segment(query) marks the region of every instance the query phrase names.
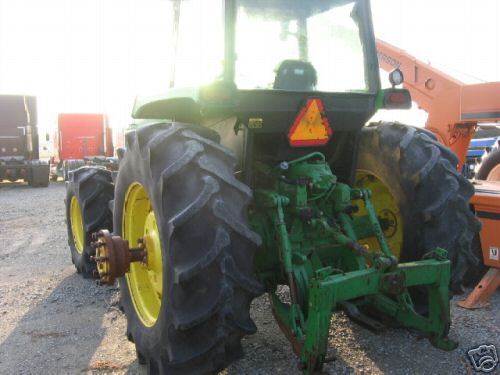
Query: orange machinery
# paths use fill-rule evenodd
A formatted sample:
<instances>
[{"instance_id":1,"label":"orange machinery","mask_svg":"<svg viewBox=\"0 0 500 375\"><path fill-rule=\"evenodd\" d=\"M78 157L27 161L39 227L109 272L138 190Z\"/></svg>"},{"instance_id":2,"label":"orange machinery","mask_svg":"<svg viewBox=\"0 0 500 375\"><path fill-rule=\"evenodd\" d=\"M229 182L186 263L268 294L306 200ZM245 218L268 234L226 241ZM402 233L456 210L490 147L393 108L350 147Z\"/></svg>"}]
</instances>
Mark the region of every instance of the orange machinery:
<instances>
[{"instance_id":1,"label":"orange machinery","mask_svg":"<svg viewBox=\"0 0 500 375\"><path fill-rule=\"evenodd\" d=\"M450 148L457 154L459 163L456 167L460 170L464 164L471 139L478 124L484 122L500 122L500 82L483 83L467 85L424 62L420 61L406 52L381 40L377 40L378 59L380 67L388 72L398 68L403 72L405 78L403 86L410 91L413 100L417 103L419 107L428 113L428 117L425 127L434 133L439 141ZM467 299L460 304L464 307L473 307L479 302L486 300L496 289L500 282L500 260L499 256L500 242L500 182L492 181L474 181L475 189L475 194L471 200L471 204L478 218L482 224L480 235L484 264L493 268L485 276Z\"/></svg>"},{"instance_id":2,"label":"orange machinery","mask_svg":"<svg viewBox=\"0 0 500 375\"><path fill-rule=\"evenodd\" d=\"M405 79L403 86L410 91L412 98L420 107L428 113L426 128L435 134L440 142L449 147L456 153L459 159L458 169L462 168L471 139L479 122L500 122L500 82L495 82L475 84L465 84L428 64L417 59L406 52L383 41L378 38L377 45L379 64L382 69L389 71L399 68L403 72Z\"/></svg>"}]
</instances>

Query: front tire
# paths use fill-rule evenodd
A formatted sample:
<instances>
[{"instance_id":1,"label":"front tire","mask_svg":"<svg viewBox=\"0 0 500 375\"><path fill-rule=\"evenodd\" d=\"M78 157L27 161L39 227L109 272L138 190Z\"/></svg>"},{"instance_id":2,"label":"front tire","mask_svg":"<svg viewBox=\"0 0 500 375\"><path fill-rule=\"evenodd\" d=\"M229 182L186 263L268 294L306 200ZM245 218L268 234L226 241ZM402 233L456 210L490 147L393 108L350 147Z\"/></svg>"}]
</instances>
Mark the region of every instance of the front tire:
<instances>
[{"instance_id":1,"label":"front tire","mask_svg":"<svg viewBox=\"0 0 500 375\"><path fill-rule=\"evenodd\" d=\"M235 161L231 152L218 144L218 135L204 128L174 123L145 126L126 135L126 153L121 161L116 183L114 210L114 232L135 247L140 236L146 245L148 259L145 264L131 263L130 272L120 279L122 305L128 320L127 333L129 339L135 343L140 363L146 363L150 374L203 374L216 373L242 355L240 340L245 335L254 333L256 328L249 315L250 302L263 291L254 276L252 261L255 250L260 243L260 237L248 228L245 215L251 196L251 190L235 178L233 172Z\"/></svg>"},{"instance_id":2,"label":"front tire","mask_svg":"<svg viewBox=\"0 0 500 375\"><path fill-rule=\"evenodd\" d=\"M97 277L96 272L96 263L89 258L94 255L95 251L91 246L91 235L99 229L112 229L112 216L111 212L108 208L109 201L113 199L113 185L110 172L100 168L86 167L82 167L71 174L70 180L67 184L66 205L66 217L68 237L68 243L70 248L72 261L76 268L77 272L82 274L86 278Z\"/></svg>"},{"instance_id":3,"label":"front tire","mask_svg":"<svg viewBox=\"0 0 500 375\"><path fill-rule=\"evenodd\" d=\"M475 264L476 260L471 248L472 239L480 229L480 224L469 208L468 202L474 192L473 186L456 171L457 159L453 152L437 142L434 136L427 131L395 123L382 123L377 126L370 126L363 129L359 147L357 186L370 187L374 184L391 198L377 202L377 194L373 193L373 201L379 217L393 224L386 226L386 233L395 236L400 235L399 240L392 241L391 248L402 261L418 260L437 247L446 249L452 265L450 289L460 294L463 276L470 266ZM387 211L386 201L392 199L393 208Z\"/></svg>"}]
</instances>

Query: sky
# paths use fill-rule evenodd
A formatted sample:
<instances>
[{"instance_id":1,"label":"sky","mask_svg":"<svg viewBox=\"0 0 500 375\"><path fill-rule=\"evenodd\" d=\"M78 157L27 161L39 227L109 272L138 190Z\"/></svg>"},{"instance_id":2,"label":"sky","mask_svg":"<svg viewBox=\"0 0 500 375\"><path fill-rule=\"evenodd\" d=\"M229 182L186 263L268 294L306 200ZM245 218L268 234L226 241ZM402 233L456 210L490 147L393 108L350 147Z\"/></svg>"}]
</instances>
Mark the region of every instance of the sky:
<instances>
[{"instance_id":1,"label":"sky","mask_svg":"<svg viewBox=\"0 0 500 375\"><path fill-rule=\"evenodd\" d=\"M0 0L0 94L29 94L38 96L39 127L42 131L55 129L58 112L103 112L109 115L111 125L117 129L129 125L132 106L136 95L164 92L168 87L171 69L172 43L168 0ZM372 0L372 9L376 36L399 47L468 83L500 80L500 0ZM412 111L401 115L398 110L397 115L408 117L408 121L416 123L425 121L425 114ZM381 74L386 82L386 73Z\"/></svg>"}]
</instances>

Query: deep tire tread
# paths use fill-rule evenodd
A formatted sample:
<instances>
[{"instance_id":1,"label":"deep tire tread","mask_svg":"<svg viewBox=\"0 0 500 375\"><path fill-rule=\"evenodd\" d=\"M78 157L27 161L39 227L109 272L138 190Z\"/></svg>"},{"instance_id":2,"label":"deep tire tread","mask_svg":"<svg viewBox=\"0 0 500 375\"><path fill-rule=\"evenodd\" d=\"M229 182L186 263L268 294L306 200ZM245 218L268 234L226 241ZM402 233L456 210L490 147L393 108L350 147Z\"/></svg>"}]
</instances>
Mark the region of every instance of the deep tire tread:
<instances>
[{"instance_id":1,"label":"deep tire tread","mask_svg":"<svg viewBox=\"0 0 500 375\"><path fill-rule=\"evenodd\" d=\"M243 223L236 218L232 214L227 208L225 204L222 200L215 200L212 207L214 215L224 222L228 226L230 227L241 236L253 242L255 245L260 246L261 244L261 240L260 236L251 230Z\"/></svg>"},{"instance_id":2,"label":"deep tire tread","mask_svg":"<svg viewBox=\"0 0 500 375\"><path fill-rule=\"evenodd\" d=\"M209 139L202 137L195 132L188 130L181 132L184 137L198 141L218 152L229 161L232 167L236 166L236 162L234 152Z\"/></svg>"},{"instance_id":3,"label":"deep tire tread","mask_svg":"<svg viewBox=\"0 0 500 375\"><path fill-rule=\"evenodd\" d=\"M211 265L217 258L221 253L224 248L230 244L230 240L229 235L223 228L219 227L217 230L215 240L213 245L209 251L205 255L205 256L193 264L189 268L179 269L175 269L175 273L174 278L175 282L179 284L183 282L187 281L192 278L197 274L203 269Z\"/></svg>"},{"instance_id":4,"label":"deep tire tread","mask_svg":"<svg viewBox=\"0 0 500 375\"><path fill-rule=\"evenodd\" d=\"M193 201L180 212L173 217L170 222L174 227L178 227L182 225L186 222L203 208L205 207L212 196L220 190L218 182L212 176L206 176L202 178L204 182L203 190Z\"/></svg>"},{"instance_id":5,"label":"deep tire tread","mask_svg":"<svg viewBox=\"0 0 500 375\"><path fill-rule=\"evenodd\" d=\"M225 260L224 267L224 274L228 276L240 287L244 289L248 292L255 295L259 295L263 292L262 285L254 280L253 278L250 278L244 275L244 273L239 270L235 262L233 257L228 256Z\"/></svg>"},{"instance_id":6,"label":"deep tire tread","mask_svg":"<svg viewBox=\"0 0 500 375\"><path fill-rule=\"evenodd\" d=\"M197 155L204 151L203 146L198 142L192 141L188 141L190 142L186 142L186 149L185 153L181 156L167 168L162 172L162 181L168 180L171 177L183 169L187 165L193 161Z\"/></svg>"},{"instance_id":7,"label":"deep tire tread","mask_svg":"<svg viewBox=\"0 0 500 375\"><path fill-rule=\"evenodd\" d=\"M233 170L236 163L233 153L217 143L218 135L213 131L186 124L171 123L146 126L126 135L127 151L120 165L120 172L117 178L117 191L115 199L115 233L121 234L120 208L128 182L126 175L135 173L151 182L142 182L153 200L153 206L162 210L163 229L162 241L168 250L165 274L170 274L171 278L167 280L170 300L166 313L161 342L153 344L144 332L131 303L128 288L124 282L120 281L125 311L127 315L129 336L134 338L137 349L145 358L149 364L154 363L160 374L201 374L216 373L233 360L242 356L240 341L244 335L255 332L255 327L249 315L249 307L252 299L263 292L250 266L257 246L261 243L260 237L247 226L245 217L247 208L252 196L251 190L234 177ZM204 298L202 294L191 295L190 291L197 293L205 288L210 291ZM211 239L207 244L199 243L198 238ZM238 267L236 259L240 262L245 258L244 265ZM164 200L173 196L177 197L174 202ZM180 240L182 245L176 245Z\"/></svg>"},{"instance_id":8,"label":"deep tire tread","mask_svg":"<svg viewBox=\"0 0 500 375\"><path fill-rule=\"evenodd\" d=\"M252 193L249 187L235 179L233 175L229 175L224 173L220 173L214 165L209 162L211 161L202 156L197 161L199 167L207 172L208 172L217 177L223 181L228 185L238 190L242 193L248 197L248 201L252 194Z\"/></svg>"},{"instance_id":9,"label":"deep tire tread","mask_svg":"<svg viewBox=\"0 0 500 375\"><path fill-rule=\"evenodd\" d=\"M228 287L221 289L217 298L213 299L207 304L199 309L195 314L187 316L182 312L178 314L173 314L173 324L176 330L185 331L190 329L205 322L217 313L221 311L223 308L227 299L228 293Z\"/></svg>"},{"instance_id":10,"label":"deep tire tread","mask_svg":"<svg viewBox=\"0 0 500 375\"><path fill-rule=\"evenodd\" d=\"M463 274L476 261L471 251L471 241L480 228L480 224L469 207L468 202L474 192L473 186L456 170L457 158L450 150L438 143L435 137L428 131L396 123L381 123L373 124L363 130L360 148L362 154L367 155L360 158L368 165L367 159L381 150L384 160L378 163L391 165L389 175L398 176L400 189L405 195L407 218L412 222L405 234L402 257L403 261L420 259L424 254L439 246L446 249L452 264L451 290L460 293ZM414 233L410 236L405 235L410 232Z\"/></svg>"}]
</instances>

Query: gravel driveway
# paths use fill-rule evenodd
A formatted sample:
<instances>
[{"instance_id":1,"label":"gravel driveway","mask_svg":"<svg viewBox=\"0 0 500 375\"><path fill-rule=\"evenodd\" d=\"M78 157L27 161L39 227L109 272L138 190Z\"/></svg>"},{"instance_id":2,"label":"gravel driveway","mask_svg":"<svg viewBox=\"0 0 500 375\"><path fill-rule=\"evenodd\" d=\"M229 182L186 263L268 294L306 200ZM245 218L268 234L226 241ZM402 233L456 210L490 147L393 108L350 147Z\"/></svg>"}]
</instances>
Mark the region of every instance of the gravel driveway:
<instances>
[{"instance_id":1,"label":"gravel driveway","mask_svg":"<svg viewBox=\"0 0 500 375\"><path fill-rule=\"evenodd\" d=\"M76 274L70 258L66 233L64 199L65 192L64 183L53 183L47 188L34 189L20 184L0 184L0 374L145 374L146 370L137 363L134 346L125 337L125 318L118 308L118 292L116 288L98 288L92 280L85 280ZM487 307L480 310L471 311L452 306L453 325L449 336L460 342L459 348L451 353L433 348L427 341L405 330L390 329L380 334L375 334L350 322L342 313L335 314L332 321L329 350L338 360L327 365L325 369L334 374L474 374L466 356L466 351L481 344L495 344L500 355L500 295L498 291ZM244 340L245 358L229 367L221 374L299 374L291 348L274 321L266 297L261 297L253 302L252 313L259 330L256 334Z\"/></svg>"}]
</instances>

